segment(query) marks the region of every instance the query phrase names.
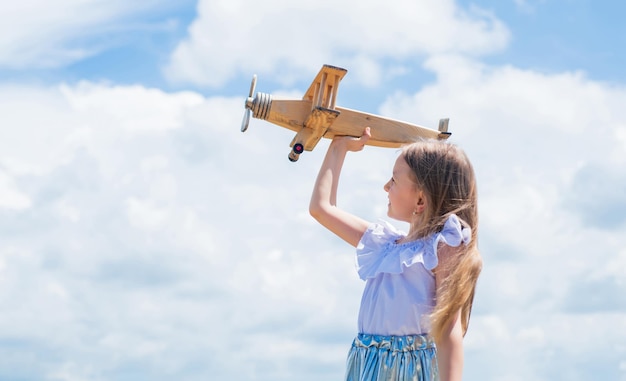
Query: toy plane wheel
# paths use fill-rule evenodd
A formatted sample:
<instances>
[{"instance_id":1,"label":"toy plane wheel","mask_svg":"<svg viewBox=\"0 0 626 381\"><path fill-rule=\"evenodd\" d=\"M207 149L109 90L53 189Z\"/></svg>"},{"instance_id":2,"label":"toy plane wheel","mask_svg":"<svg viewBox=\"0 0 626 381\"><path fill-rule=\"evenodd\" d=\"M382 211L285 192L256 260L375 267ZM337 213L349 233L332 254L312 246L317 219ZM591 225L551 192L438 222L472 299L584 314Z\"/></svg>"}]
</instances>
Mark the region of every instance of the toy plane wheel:
<instances>
[{"instance_id":1,"label":"toy plane wheel","mask_svg":"<svg viewBox=\"0 0 626 381\"><path fill-rule=\"evenodd\" d=\"M293 147L293 152L297 154L300 154L304 152L304 146L300 143L295 143Z\"/></svg>"},{"instance_id":2,"label":"toy plane wheel","mask_svg":"<svg viewBox=\"0 0 626 381\"><path fill-rule=\"evenodd\" d=\"M304 153L304 148L303 144L299 143L295 143L297 144L294 144L292 150L289 154L288 157L291 162L296 162L299 158L300 154Z\"/></svg>"}]
</instances>

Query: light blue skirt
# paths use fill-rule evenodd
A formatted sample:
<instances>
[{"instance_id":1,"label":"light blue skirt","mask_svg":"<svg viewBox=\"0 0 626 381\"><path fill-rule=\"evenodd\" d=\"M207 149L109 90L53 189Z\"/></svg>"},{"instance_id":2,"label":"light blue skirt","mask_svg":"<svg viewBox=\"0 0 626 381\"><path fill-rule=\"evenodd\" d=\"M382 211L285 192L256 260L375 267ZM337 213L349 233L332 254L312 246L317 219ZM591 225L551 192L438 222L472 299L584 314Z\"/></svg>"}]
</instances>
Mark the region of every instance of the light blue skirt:
<instances>
[{"instance_id":1,"label":"light blue skirt","mask_svg":"<svg viewBox=\"0 0 626 381\"><path fill-rule=\"evenodd\" d=\"M437 358L435 344L432 338L426 335L390 336L359 334L354 340L347 359L346 381L439 381Z\"/></svg>"}]
</instances>

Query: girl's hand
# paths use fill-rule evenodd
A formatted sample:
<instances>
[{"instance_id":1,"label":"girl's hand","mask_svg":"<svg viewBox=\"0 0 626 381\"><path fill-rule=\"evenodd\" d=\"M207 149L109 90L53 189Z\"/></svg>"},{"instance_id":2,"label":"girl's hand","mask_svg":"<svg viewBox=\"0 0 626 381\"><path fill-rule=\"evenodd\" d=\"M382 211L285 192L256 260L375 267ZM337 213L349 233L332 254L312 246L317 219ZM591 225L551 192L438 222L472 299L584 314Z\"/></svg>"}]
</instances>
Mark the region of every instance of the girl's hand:
<instances>
[{"instance_id":1,"label":"girl's hand","mask_svg":"<svg viewBox=\"0 0 626 381\"><path fill-rule=\"evenodd\" d=\"M332 145L341 145L345 147L346 151L350 151L354 152L361 151L364 147L366 143L371 137L370 127L366 127L362 136L358 138L350 136L337 136L333 138Z\"/></svg>"}]
</instances>

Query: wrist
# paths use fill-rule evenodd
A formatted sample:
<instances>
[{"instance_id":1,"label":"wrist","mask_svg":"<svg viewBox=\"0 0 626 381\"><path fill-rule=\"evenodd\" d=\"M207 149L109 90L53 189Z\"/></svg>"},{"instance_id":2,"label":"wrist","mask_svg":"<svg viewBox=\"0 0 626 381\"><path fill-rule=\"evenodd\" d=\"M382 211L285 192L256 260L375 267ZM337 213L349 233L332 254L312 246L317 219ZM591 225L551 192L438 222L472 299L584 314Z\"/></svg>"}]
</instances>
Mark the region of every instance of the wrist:
<instances>
[{"instance_id":1,"label":"wrist","mask_svg":"<svg viewBox=\"0 0 626 381\"><path fill-rule=\"evenodd\" d=\"M342 152L343 151L344 153L348 151L348 147L346 143L345 139L339 139L336 138L332 139L330 144L328 148L338 152Z\"/></svg>"}]
</instances>

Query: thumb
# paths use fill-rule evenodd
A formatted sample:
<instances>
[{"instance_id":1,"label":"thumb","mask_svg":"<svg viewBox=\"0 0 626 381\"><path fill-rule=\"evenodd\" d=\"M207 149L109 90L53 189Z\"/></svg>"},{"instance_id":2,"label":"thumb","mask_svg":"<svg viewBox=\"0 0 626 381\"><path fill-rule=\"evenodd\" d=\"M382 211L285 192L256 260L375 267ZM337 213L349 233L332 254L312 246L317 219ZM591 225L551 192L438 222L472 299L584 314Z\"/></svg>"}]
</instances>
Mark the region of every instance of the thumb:
<instances>
[{"instance_id":1,"label":"thumb","mask_svg":"<svg viewBox=\"0 0 626 381\"><path fill-rule=\"evenodd\" d=\"M361 141L364 145L371 137L371 131L370 127L366 127L363 134L360 138Z\"/></svg>"}]
</instances>

